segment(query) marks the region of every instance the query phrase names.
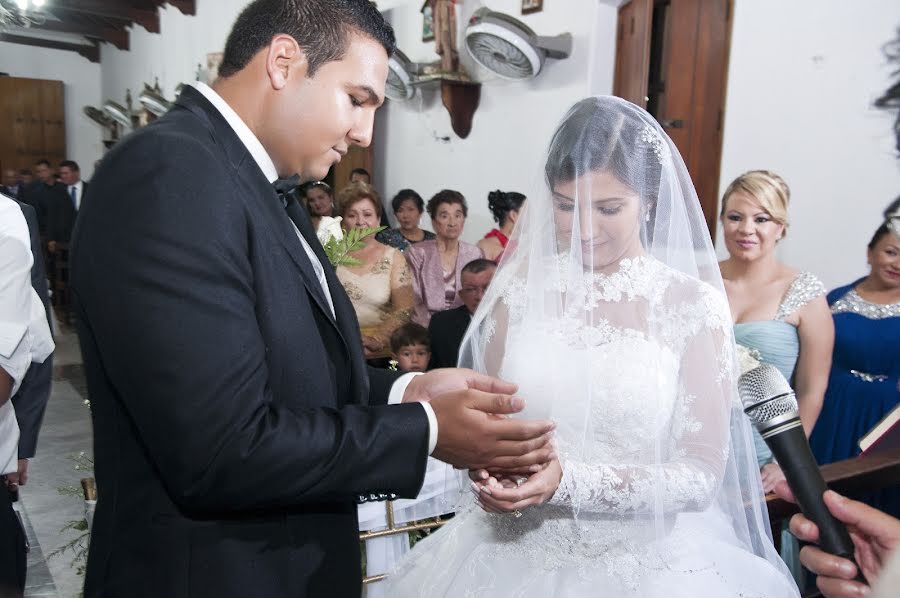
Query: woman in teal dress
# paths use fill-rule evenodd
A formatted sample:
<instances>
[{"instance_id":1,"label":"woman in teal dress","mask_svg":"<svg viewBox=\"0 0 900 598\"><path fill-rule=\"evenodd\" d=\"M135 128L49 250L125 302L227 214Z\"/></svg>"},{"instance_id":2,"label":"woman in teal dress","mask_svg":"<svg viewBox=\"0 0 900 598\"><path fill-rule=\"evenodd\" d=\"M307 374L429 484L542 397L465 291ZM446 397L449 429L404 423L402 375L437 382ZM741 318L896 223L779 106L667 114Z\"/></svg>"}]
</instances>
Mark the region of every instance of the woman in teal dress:
<instances>
[{"instance_id":1,"label":"woman in teal dress","mask_svg":"<svg viewBox=\"0 0 900 598\"><path fill-rule=\"evenodd\" d=\"M828 296L836 331L833 362L823 409L811 439L814 454L820 464L847 459L860 454L858 440L900 402L900 198L886 212L888 219L876 232L868 246L869 275L853 283L834 290ZM900 485L858 498L896 517L900 517Z\"/></svg>"},{"instance_id":2,"label":"woman in teal dress","mask_svg":"<svg viewBox=\"0 0 900 598\"><path fill-rule=\"evenodd\" d=\"M787 210L790 194L787 184L776 174L766 171L749 171L731 182L723 197L721 217L723 233L729 256L720 266L734 321L735 341L754 352L761 362L773 365L790 381L797 395L802 423L808 436L813 428L824 398L830 363L834 332L830 314L824 297L826 288L812 273L795 271L778 261L775 254L775 246L784 236L788 227ZM771 492L777 482L784 478L770 451L755 429L754 438L765 492ZM795 538L786 531L782 535L782 556L798 583L804 582Z\"/></svg>"},{"instance_id":3,"label":"woman in teal dress","mask_svg":"<svg viewBox=\"0 0 900 598\"><path fill-rule=\"evenodd\" d=\"M790 194L787 184L776 174L766 171L749 171L731 182L723 197L721 219L729 259L719 263L735 323L735 342L759 353L762 362L776 366L791 384L797 395L801 419L807 435L811 433L821 408L827 384L834 334L833 325L826 301L824 285L811 273L797 271L779 262L775 254L775 246L785 235L788 227L787 210ZM758 438L760 464L763 469L764 488L769 492L780 475L777 466L765 467L771 460L771 453Z\"/></svg>"}]
</instances>

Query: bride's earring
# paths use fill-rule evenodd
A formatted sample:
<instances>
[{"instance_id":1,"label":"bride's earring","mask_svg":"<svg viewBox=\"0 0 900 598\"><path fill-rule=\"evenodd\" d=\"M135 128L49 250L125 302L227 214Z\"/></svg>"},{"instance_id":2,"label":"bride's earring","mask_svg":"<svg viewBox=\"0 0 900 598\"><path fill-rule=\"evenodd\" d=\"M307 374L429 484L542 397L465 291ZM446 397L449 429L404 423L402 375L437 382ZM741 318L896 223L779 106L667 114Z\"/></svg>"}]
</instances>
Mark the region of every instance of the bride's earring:
<instances>
[{"instance_id":1,"label":"bride's earring","mask_svg":"<svg viewBox=\"0 0 900 598\"><path fill-rule=\"evenodd\" d=\"M649 212L650 211L646 212L644 218L645 222L649 222L650 220L650 216Z\"/></svg>"}]
</instances>

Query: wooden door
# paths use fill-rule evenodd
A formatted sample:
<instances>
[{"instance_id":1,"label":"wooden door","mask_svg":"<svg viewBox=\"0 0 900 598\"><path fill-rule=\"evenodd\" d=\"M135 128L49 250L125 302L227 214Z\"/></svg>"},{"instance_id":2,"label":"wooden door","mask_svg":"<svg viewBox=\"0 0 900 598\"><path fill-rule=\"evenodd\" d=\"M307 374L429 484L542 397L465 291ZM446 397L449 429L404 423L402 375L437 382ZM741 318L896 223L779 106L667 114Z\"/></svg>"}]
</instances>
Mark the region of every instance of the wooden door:
<instances>
[{"instance_id":1,"label":"wooden door","mask_svg":"<svg viewBox=\"0 0 900 598\"><path fill-rule=\"evenodd\" d=\"M619 9L614 80L614 94L643 108L647 106L647 95L648 77L635 74L648 73L650 56L651 28L653 9L653 0L633 0Z\"/></svg>"},{"instance_id":2,"label":"wooden door","mask_svg":"<svg viewBox=\"0 0 900 598\"><path fill-rule=\"evenodd\" d=\"M64 87L62 81L42 81L39 88L40 96L40 114L43 150L46 154L57 159L54 165L60 161L66 159L65 112L63 93Z\"/></svg>"},{"instance_id":3,"label":"wooden door","mask_svg":"<svg viewBox=\"0 0 900 598\"><path fill-rule=\"evenodd\" d=\"M350 174L353 169L358 168L365 168L370 174L373 172L372 163L372 149L373 145L365 148L357 146L350 146L347 154L343 157L339 163L334 166L330 175L332 179L330 183L337 193L349 184Z\"/></svg>"},{"instance_id":4,"label":"wooden door","mask_svg":"<svg viewBox=\"0 0 900 598\"><path fill-rule=\"evenodd\" d=\"M681 153L695 186L711 235L715 240L724 105L733 0L650 0L652 9L648 15L646 8L628 13L623 11L634 2L621 8L619 14L620 27L634 17L636 30L649 27L650 34L644 42L648 57L646 70L638 70L633 58L618 56L614 93L631 101L638 84L634 80L645 81L646 107L665 129ZM621 81L618 76L620 61L623 65ZM625 66L626 60L631 66L628 70Z\"/></svg>"},{"instance_id":5,"label":"wooden door","mask_svg":"<svg viewBox=\"0 0 900 598\"><path fill-rule=\"evenodd\" d=\"M23 78L0 77L0 159L0 170L31 168L37 160L46 159L55 165L66 158L64 95L63 82Z\"/></svg>"}]
</instances>

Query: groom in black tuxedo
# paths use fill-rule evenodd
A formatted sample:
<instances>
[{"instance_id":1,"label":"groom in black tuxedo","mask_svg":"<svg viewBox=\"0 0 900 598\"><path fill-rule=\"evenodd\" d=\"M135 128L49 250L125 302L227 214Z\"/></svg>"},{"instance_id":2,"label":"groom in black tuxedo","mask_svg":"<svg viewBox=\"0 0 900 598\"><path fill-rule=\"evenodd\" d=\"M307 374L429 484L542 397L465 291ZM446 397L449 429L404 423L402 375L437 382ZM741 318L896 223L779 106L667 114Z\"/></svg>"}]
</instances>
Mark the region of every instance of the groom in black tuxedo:
<instances>
[{"instance_id":1,"label":"groom in black tuxedo","mask_svg":"<svg viewBox=\"0 0 900 598\"><path fill-rule=\"evenodd\" d=\"M361 588L355 497L369 492L416 496L429 454L460 467L523 467L548 460L551 424L498 417L523 408L511 385L465 370L441 370L416 377L366 368L355 313L314 235L310 221L285 188L273 189L273 182L299 172L306 179L321 179L352 145L369 145L375 109L382 103L394 32L368 0L255 0L240 14L228 38L218 82L186 88L169 114L117 144L99 167L73 233L72 282L94 427L95 468L99 498L93 525L85 588L86 597L357 597Z\"/></svg>"}]
</instances>

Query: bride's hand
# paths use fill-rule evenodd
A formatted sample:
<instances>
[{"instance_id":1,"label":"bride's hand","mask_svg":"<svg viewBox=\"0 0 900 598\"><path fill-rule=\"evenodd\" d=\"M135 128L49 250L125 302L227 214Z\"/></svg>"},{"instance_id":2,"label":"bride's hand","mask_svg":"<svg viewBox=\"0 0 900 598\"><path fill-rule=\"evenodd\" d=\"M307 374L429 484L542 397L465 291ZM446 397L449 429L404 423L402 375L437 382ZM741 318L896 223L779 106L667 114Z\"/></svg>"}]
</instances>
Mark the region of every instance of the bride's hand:
<instances>
[{"instance_id":1,"label":"bride's hand","mask_svg":"<svg viewBox=\"0 0 900 598\"><path fill-rule=\"evenodd\" d=\"M539 463L528 466L515 468L498 468L471 470L469 472L469 476L472 481L477 482L492 478L500 480L506 478L526 478L543 470L551 462L557 459L556 445L555 440L551 445L553 449L548 456L547 461L543 463Z\"/></svg>"},{"instance_id":2,"label":"bride's hand","mask_svg":"<svg viewBox=\"0 0 900 598\"><path fill-rule=\"evenodd\" d=\"M477 490L479 503L485 511L499 513L508 513L546 502L552 497L559 485L562 475L562 471L559 461L555 459L550 462L540 471L531 475L520 485L510 483L512 479L490 477L486 480L473 482L473 490Z\"/></svg>"},{"instance_id":3,"label":"bride's hand","mask_svg":"<svg viewBox=\"0 0 900 598\"><path fill-rule=\"evenodd\" d=\"M555 452L552 452L547 462L544 463L531 465L526 467L509 469L493 469L489 471L485 469L469 470L468 474L470 479L474 482L480 482L488 480L490 478L498 479L519 477L524 478L539 472L546 467L549 462L556 458Z\"/></svg>"}]
</instances>

